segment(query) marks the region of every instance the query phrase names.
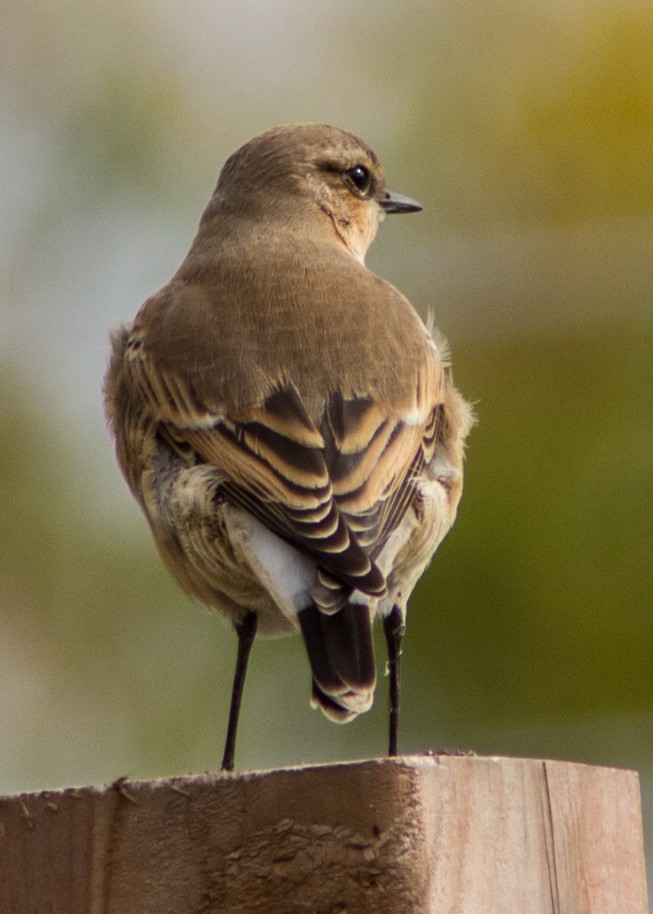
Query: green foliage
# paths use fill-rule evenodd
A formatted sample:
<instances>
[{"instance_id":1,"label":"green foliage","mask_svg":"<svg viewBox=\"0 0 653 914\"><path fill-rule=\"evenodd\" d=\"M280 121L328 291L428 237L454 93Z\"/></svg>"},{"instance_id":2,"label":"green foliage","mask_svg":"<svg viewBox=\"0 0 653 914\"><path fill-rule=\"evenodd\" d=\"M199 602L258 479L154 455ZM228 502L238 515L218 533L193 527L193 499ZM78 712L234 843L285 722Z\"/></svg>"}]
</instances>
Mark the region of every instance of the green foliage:
<instances>
[{"instance_id":1,"label":"green foliage","mask_svg":"<svg viewBox=\"0 0 653 914\"><path fill-rule=\"evenodd\" d=\"M650 507L653 502L653 450L651 446L653 347L643 334L616 328L563 339L525 338L459 352L459 383L482 389L478 426L471 439L466 486L459 524L433 565L413 607L411 624L421 629L414 641L420 678L448 692L447 705L453 704L452 715L504 722L530 716L559 717L635 710L650 707L650 659L653 648L653 576L649 573L653 542Z\"/></svg>"}]
</instances>

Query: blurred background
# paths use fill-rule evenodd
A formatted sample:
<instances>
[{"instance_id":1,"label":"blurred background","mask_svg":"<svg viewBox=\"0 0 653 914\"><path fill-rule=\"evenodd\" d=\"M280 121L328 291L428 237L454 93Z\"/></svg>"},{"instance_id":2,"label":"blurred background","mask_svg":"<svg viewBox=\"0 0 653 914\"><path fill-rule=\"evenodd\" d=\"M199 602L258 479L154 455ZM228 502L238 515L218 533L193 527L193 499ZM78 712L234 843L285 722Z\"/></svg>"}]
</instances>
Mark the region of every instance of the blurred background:
<instances>
[{"instance_id":1,"label":"blurred background","mask_svg":"<svg viewBox=\"0 0 653 914\"><path fill-rule=\"evenodd\" d=\"M479 421L470 441L465 492L457 525L415 593L405 643L401 749L463 747L482 753L554 757L637 769L641 774L649 854L653 851L653 59L653 6L631 0L506 0L373 2L164 0L0 1L0 346L0 793L214 769L220 760L236 641L220 621L190 603L166 574L115 464L99 401L110 328L132 317L144 298L168 280L188 248L225 157L248 138L277 123L307 120L336 123L366 138L386 165L391 188L422 200L423 214L385 223L368 259L369 266L401 288L424 314L432 309L453 350L456 383L477 406ZM382 675L375 711L339 729L309 709L307 665L300 640L256 642L247 686L236 762L248 768L377 755L386 749L386 697Z\"/></svg>"}]
</instances>

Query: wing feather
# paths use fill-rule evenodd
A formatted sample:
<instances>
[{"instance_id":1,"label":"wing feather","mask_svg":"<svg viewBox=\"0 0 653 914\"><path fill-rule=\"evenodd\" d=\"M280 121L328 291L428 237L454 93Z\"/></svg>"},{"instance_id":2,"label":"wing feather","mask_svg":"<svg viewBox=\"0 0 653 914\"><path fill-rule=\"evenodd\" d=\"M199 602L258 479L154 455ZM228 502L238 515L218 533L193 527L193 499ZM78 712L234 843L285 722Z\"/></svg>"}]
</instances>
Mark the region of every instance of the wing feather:
<instances>
[{"instance_id":1,"label":"wing feather","mask_svg":"<svg viewBox=\"0 0 653 914\"><path fill-rule=\"evenodd\" d=\"M199 459L218 467L224 479L219 488L224 496L245 509L280 536L314 557L318 567L314 597L321 610L331 613L343 606L355 588L375 598L385 594L385 579L373 560L403 517L415 493L414 480L433 447L438 406L443 395L442 374L427 360L412 401L402 410L368 397L333 391L325 397L320 423L313 422L295 385L283 380L261 404L233 417L220 405L203 403L192 385L192 372L187 377L159 368L148 356L135 327L127 359L133 382L138 386L154 417L178 444L190 447Z\"/></svg>"}]
</instances>

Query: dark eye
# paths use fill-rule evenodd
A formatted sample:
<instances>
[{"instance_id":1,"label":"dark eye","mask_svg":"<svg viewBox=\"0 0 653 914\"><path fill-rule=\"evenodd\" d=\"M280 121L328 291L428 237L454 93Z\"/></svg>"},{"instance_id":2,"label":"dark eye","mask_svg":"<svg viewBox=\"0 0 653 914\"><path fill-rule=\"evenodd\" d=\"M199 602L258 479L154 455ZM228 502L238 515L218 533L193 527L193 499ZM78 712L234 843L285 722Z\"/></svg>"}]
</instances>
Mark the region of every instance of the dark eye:
<instances>
[{"instance_id":1,"label":"dark eye","mask_svg":"<svg viewBox=\"0 0 653 914\"><path fill-rule=\"evenodd\" d=\"M345 175L351 185L362 195L366 194L370 189L372 182L372 177L370 171L366 166L359 164L345 171Z\"/></svg>"}]
</instances>

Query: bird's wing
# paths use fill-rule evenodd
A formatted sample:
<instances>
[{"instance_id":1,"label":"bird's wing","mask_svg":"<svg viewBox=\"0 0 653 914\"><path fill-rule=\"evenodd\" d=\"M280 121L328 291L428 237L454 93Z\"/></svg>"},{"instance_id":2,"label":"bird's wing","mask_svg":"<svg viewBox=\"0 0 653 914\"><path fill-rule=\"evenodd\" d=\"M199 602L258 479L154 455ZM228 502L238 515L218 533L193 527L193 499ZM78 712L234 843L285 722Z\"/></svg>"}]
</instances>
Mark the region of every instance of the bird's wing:
<instances>
[{"instance_id":1,"label":"bird's wing","mask_svg":"<svg viewBox=\"0 0 653 914\"><path fill-rule=\"evenodd\" d=\"M390 412L370 397L345 398L339 393L330 398L321 428L326 442L325 455L333 483L335 500L361 544L373 554L378 552L401 519L412 495L412 482L432 453L436 431L438 402L436 396L424 415L417 417Z\"/></svg>"},{"instance_id":2,"label":"bird's wing","mask_svg":"<svg viewBox=\"0 0 653 914\"><path fill-rule=\"evenodd\" d=\"M274 532L313 556L319 566L332 574L342 583L375 596L385 593L385 578L353 534L337 504L325 457L323 437L306 412L296 388L288 383L265 399L264 403L236 421L228 415L216 415L198 400L188 380L160 368L137 347L138 352L128 359L130 373L154 418L166 429L170 439L193 449L199 459L215 466L225 476L220 490L233 502L244 508Z\"/></svg>"},{"instance_id":3,"label":"bird's wing","mask_svg":"<svg viewBox=\"0 0 653 914\"><path fill-rule=\"evenodd\" d=\"M349 528L373 560L380 552L391 533L398 526L415 495L414 481L432 454L441 410L437 402L421 421L406 421L414 417L391 415L369 397L345 399L338 393L330 398L321 428L325 439L325 454L333 484L334 498ZM338 581L327 571L320 570L318 579L321 586L318 592L321 608L328 612L337 611L346 595Z\"/></svg>"},{"instance_id":4,"label":"bird's wing","mask_svg":"<svg viewBox=\"0 0 653 914\"><path fill-rule=\"evenodd\" d=\"M411 482L432 449L436 409L444 394L444 375L435 346L424 346L423 364L415 366L416 385L405 403L389 403L380 395L358 396L335 391L325 397L320 424L313 422L294 383L280 377L276 389L255 406L231 416L228 408L207 404L197 392L192 366L170 365L147 356L147 341L137 323L132 331L126 354L128 369L156 421L160 422L174 440L191 447L201 460L216 466L225 477L220 491L279 535L314 557L327 590L318 602L325 611L337 611L354 588L376 597L385 593L385 579L373 560L399 522L415 492Z\"/></svg>"}]
</instances>

